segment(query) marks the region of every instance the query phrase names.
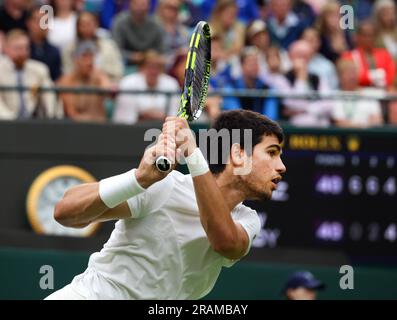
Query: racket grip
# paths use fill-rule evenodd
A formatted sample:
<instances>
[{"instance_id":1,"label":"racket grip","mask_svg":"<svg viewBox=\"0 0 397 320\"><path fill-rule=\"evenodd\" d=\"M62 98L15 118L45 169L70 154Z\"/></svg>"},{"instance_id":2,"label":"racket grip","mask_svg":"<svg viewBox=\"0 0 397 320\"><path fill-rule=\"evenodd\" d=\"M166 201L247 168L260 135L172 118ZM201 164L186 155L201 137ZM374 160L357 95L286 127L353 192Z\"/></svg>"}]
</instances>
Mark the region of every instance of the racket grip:
<instances>
[{"instance_id":1,"label":"racket grip","mask_svg":"<svg viewBox=\"0 0 397 320\"><path fill-rule=\"evenodd\" d=\"M171 170L172 166L171 162L167 157L163 156L159 156L156 160L155 164L157 169L162 172L167 172Z\"/></svg>"}]
</instances>

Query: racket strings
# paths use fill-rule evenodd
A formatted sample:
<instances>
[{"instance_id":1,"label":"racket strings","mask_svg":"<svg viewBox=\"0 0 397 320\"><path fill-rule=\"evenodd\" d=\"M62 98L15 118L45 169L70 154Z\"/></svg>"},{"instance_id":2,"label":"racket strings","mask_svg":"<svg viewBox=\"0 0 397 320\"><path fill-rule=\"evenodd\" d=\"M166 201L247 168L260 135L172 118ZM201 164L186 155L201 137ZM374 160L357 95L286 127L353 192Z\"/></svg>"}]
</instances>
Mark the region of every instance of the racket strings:
<instances>
[{"instance_id":1,"label":"racket strings","mask_svg":"<svg viewBox=\"0 0 397 320\"><path fill-rule=\"evenodd\" d=\"M203 100L204 102L203 96L206 96L206 91L204 80L207 72L207 64L209 61L209 44L207 39L202 35L198 47L196 51L196 62L194 75L193 82L193 88L191 106L191 111L193 116L196 116L202 109L204 106Z\"/></svg>"}]
</instances>

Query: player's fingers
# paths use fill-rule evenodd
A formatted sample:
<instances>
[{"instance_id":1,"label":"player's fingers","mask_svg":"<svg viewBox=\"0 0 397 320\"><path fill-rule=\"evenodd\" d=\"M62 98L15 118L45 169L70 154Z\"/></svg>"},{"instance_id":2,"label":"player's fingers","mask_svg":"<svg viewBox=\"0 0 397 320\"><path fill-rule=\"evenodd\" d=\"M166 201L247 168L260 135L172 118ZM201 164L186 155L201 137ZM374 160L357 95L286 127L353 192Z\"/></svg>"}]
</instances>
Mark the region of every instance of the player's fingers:
<instances>
[{"instance_id":1,"label":"player's fingers","mask_svg":"<svg viewBox=\"0 0 397 320\"><path fill-rule=\"evenodd\" d=\"M173 116L167 116L165 120L165 123L177 120L177 119L181 119L179 117Z\"/></svg>"},{"instance_id":2,"label":"player's fingers","mask_svg":"<svg viewBox=\"0 0 397 320\"><path fill-rule=\"evenodd\" d=\"M173 120L172 122L168 122L163 124L162 131L163 134L168 134L166 135L174 136L176 132L177 128L176 129L176 124Z\"/></svg>"},{"instance_id":3,"label":"player's fingers","mask_svg":"<svg viewBox=\"0 0 397 320\"><path fill-rule=\"evenodd\" d=\"M160 142L156 144L156 147L155 152L157 156L162 155L167 155L167 153L171 154L171 153L175 154L176 144L174 140L167 138L167 136L164 136Z\"/></svg>"},{"instance_id":4,"label":"player's fingers","mask_svg":"<svg viewBox=\"0 0 397 320\"><path fill-rule=\"evenodd\" d=\"M177 118L175 121L177 126L181 128L184 128L189 127L187 120L184 118Z\"/></svg>"},{"instance_id":5,"label":"player's fingers","mask_svg":"<svg viewBox=\"0 0 397 320\"><path fill-rule=\"evenodd\" d=\"M149 148L145 151L144 157L146 164L151 165L154 163L157 157L156 146L153 146Z\"/></svg>"},{"instance_id":6,"label":"player's fingers","mask_svg":"<svg viewBox=\"0 0 397 320\"><path fill-rule=\"evenodd\" d=\"M167 132L163 133L163 140L162 140L165 144L170 143L175 143L175 133L174 133Z\"/></svg>"},{"instance_id":7,"label":"player's fingers","mask_svg":"<svg viewBox=\"0 0 397 320\"><path fill-rule=\"evenodd\" d=\"M172 164L176 163L175 162L175 149L169 148L163 149L165 148L160 148L156 150L156 159L161 156L163 156L167 158L171 163Z\"/></svg>"},{"instance_id":8,"label":"player's fingers","mask_svg":"<svg viewBox=\"0 0 397 320\"><path fill-rule=\"evenodd\" d=\"M180 162L180 161L183 157L183 152L181 148L177 148L176 151L176 162Z\"/></svg>"}]
</instances>

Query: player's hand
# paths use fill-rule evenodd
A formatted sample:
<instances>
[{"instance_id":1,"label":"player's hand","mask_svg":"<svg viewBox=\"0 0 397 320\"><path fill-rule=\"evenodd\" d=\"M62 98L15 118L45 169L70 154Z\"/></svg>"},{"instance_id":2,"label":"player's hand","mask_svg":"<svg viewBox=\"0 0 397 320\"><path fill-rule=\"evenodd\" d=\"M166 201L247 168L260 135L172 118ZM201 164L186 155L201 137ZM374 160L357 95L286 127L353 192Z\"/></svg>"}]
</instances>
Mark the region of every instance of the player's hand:
<instances>
[{"instance_id":1,"label":"player's hand","mask_svg":"<svg viewBox=\"0 0 397 320\"><path fill-rule=\"evenodd\" d=\"M170 135L174 135L175 139L177 158L182 154L186 157L190 155L197 147L195 135L190 128L188 123L186 119L181 118L177 117L167 117L163 125L163 133L169 133Z\"/></svg>"},{"instance_id":2,"label":"player's hand","mask_svg":"<svg viewBox=\"0 0 397 320\"><path fill-rule=\"evenodd\" d=\"M161 180L167 176L172 170L168 172L162 172L157 169L155 165L156 159L160 156L165 156L172 162L174 170L176 163L175 159L176 155L176 151L175 138L173 135L163 133L159 135L157 143L153 146L147 149L146 150L136 172L136 178L138 182L143 188L147 188L154 183Z\"/></svg>"}]
</instances>

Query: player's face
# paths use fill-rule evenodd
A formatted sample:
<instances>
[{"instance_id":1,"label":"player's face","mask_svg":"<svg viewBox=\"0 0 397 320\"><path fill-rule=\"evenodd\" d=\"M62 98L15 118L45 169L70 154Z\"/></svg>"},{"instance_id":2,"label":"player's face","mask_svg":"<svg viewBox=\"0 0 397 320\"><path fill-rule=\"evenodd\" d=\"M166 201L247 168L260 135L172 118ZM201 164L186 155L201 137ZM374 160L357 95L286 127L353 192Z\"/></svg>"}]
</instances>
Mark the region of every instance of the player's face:
<instances>
[{"instance_id":1,"label":"player's face","mask_svg":"<svg viewBox=\"0 0 397 320\"><path fill-rule=\"evenodd\" d=\"M281 180L282 174L287 170L281 159L281 146L276 136L272 135L270 136L264 136L261 142L256 145L253 150L252 159L251 163L252 167L251 172L247 175L242 175L241 178L243 180L251 199L270 199L273 191L277 189L277 183Z\"/></svg>"},{"instance_id":2,"label":"player's face","mask_svg":"<svg viewBox=\"0 0 397 320\"><path fill-rule=\"evenodd\" d=\"M301 287L297 288L288 290L287 295L288 299L291 300L315 300L317 296L316 291L309 289Z\"/></svg>"}]
</instances>

